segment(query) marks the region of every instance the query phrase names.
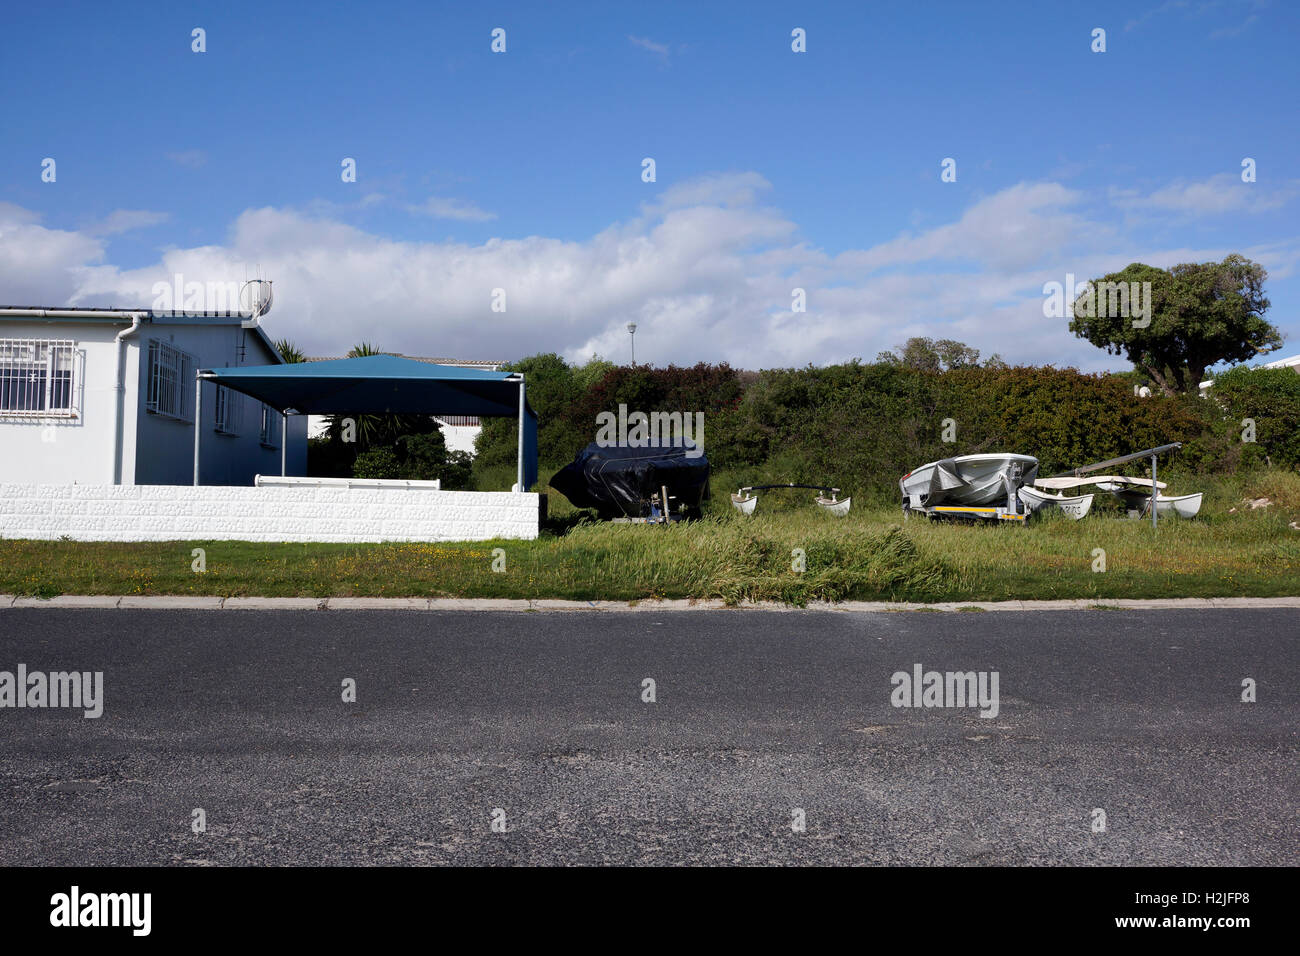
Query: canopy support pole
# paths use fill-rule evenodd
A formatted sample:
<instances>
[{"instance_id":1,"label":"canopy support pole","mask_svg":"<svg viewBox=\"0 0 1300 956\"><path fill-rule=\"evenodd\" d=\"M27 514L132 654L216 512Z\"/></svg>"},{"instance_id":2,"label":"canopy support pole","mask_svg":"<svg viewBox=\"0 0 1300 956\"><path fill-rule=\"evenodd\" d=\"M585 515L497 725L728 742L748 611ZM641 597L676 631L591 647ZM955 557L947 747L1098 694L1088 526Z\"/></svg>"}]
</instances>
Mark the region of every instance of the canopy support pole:
<instances>
[{"instance_id":1,"label":"canopy support pole","mask_svg":"<svg viewBox=\"0 0 1300 956\"><path fill-rule=\"evenodd\" d=\"M1153 454L1150 459L1151 463L1152 484L1151 507L1151 512L1153 529L1157 529L1157 515L1158 511L1157 504L1159 496L1158 486L1156 481L1157 477L1157 456Z\"/></svg>"},{"instance_id":2,"label":"canopy support pole","mask_svg":"<svg viewBox=\"0 0 1300 956\"><path fill-rule=\"evenodd\" d=\"M200 455L202 378L200 373L196 373L196 388L194 412L194 445L193 468L193 485L198 486L200 482Z\"/></svg>"},{"instance_id":3,"label":"canopy support pole","mask_svg":"<svg viewBox=\"0 0 1300 956\"><path fill-rule=\"evenodd\" d=\"M281 415L282 419L281 446L281 477L286 476L287 448L287 412L282 411Z\"/></svg>"},{"instance_id":4,"label":"canopy support pole","mask_svg":"<svg viewBox=\"0 0 1300 956\"><path fill-rule=\"evenodd\" d=\"M525 492L524 479L525 431L525 385L522 373L520 373L519 388L518 433L517 482L517 491L521 493Z\"/></svg>"}]
</instances>

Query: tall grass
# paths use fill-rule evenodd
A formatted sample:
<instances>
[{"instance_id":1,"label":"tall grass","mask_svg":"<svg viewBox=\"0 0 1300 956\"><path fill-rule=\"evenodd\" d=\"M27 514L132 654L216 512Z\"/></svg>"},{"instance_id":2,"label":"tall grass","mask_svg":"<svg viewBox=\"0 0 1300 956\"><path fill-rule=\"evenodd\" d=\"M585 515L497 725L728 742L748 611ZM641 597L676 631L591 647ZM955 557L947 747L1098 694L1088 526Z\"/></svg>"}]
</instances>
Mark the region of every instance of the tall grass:
<instances>
[{"instance_id":1,"label":"tall grass","mask_svg":"<svg viewBox=\"0 0 1300 956\"><path fill-rule=\"evenodd\" d=\"M1207 492L1200 516L1194 520L1164 519L1154 531L1148 521L1127 520L1105 494L1097 495L1096 513L1077 523L1055 514L1039 515L1023 526L903 520L897 503L857 503L848 517L836 520L812 504L810 491L763 492L755 516L739 516L726 500L729 487L756 479L730 477L728 484L715 483L713 505L703 520L666 526L585 522L559 495L552 495L553 529L534 541L351 545L220 542L94 543L0 540L0 593L48 596L59 594L175 594L323 596L452 596L634 600L649 598L722 598L728 601L776 600L798 605L821 600L855 599L916 601L1300 594L1300 529L1300 475L1267 469L1240 477L1172 484L1171 493ZM191 572L193 546L207 549L207 573ZM506 572L493 572L493 548L506 553ZM1271 506L1252 511L1242 501L1269 497ZM1105 571L1095 570L1104 552Z\"/></svg>"}]
</instances>

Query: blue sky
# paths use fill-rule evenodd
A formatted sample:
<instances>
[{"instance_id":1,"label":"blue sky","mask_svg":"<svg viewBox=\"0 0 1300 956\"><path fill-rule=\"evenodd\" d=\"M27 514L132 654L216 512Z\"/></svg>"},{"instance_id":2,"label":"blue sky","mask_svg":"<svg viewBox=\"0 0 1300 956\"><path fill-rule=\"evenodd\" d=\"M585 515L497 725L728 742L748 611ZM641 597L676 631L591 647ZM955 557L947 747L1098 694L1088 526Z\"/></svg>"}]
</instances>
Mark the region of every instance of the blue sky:
<instances>
[{"instance_id":1,"label":"blue sky","mask_svg":"<svg viewBox=\"0 0 1300 956\"><path fill-rule=\"evenodd\" d=\"M637 358L661 364L724 360L750 368L868 358L914 334L953 337L1014 360L1094 369L1124 367L1041 314L1043 282L1090 277L1137 260L1163 266L1243 252L1269 268L1270 318L1289 336L1283 355L1300 351L1298 86L1294 52L1300 14L1286 2L1074 4L589 4L78 4L13 8L0 48L5 150L0 151L0 302L149 306L155 281L239 281L256 271L276 281L276 306L265 324L315 354L337 354L361 338L409 354L505 359L541 350L626 360L626 321L638 321ZM790 312L792 288L807 290L807 313ZM940 160L956 159L957 182L940 182ZM342 158L357 160L357 183L340 181ZM791 52L792 28L807 30L807 53ZM1240 182L1243 157L1257 161L1257 182ZM642 158L655 158L657 182L642 182ZM490 52L495 27L506 29L506 53ZM56 159L57 181L41 182L43 158ZM191 52L193 28L206 30L206 53ZM1090 50L1096 27L1106 29L1106 53ZM506 312L489 308L496 288L506 290Z\"/></svg>"}]
</instances>

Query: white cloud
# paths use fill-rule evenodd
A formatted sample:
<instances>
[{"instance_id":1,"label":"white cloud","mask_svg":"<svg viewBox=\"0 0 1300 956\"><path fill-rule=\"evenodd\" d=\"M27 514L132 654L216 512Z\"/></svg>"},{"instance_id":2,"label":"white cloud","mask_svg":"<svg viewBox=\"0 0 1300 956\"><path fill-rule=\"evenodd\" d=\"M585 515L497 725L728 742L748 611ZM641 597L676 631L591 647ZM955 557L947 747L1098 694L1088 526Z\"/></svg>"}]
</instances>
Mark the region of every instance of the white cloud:
<instances>
[{"instance_id":1,"label":"white cloud","mask_svg":"<svg viewBox=\"0 0 1300 956\"><path fill-rule=\"evenodd\" d=\"M223 245L170 249L147 268L123 269L104 262L104 241L85 234L46 229L25 209L0 203L0 299L21 304L148 305L153 283L181 272L189 281L225 281L250 275L255 266L276 283L276 306L265 322L271 335L288 337L309 354L340 354L360 339L406 354L504 359L552 350L578 360L596 353L625 362L628 356L627 321L638 322L637 358L659 364L726 360L741 368L786 367L872 357L914 335L956 338L1013 362L1052 363L1096 370L1124 364L1069 334L1064 320L1044 319L1042 285L1072 272L1081 281L1141 260L1157 266L1219 258L1233 250L1258 259L1280 279L1300 265L1300 237L1279 237L1252 249L1149 248L1103 218L1088 219L1084 194L1053 183L1021 183L979 200L954 221L923 231L912 231L868 248L829 255L802 236L796 223L769 203L771 186L757 173L733 171L670 187L626 218L585 239L493 238L480 243L397 241L309 209L257 208L240 214ZM791 312L791 290L806 289L808 312ZM506 313L490 310L494 288L506 290Z\"/></svg>"},{"instance_id":2,"label":"white cloud","mask_svg":"<svg viewBox=\"0 0 1300 956\"><path fill-rule=\"evenodd\" d=\"M1174 213L1189 217L1211 216L1242 212L1261 213L1279 209L1300 195L1300 180L1287 180L1276 186L1242 182L1240 174L1221 173L1202 181L1179 180L1145 195L1133 189L1126 190L1114 189L1110 191L1111 202L1121 208L1133 210L1152 210Z\"/></svg>"},{"instance_id":3,"label":"white cloud","mask_svg":"<svg viewBox=\"0 0 1300 956\"><path fill-rule=\"evenodd\" d=\"M144 210L115 210L103 219L83 227L81 231L87 235L96 236L114 235L159 224L169 219L169 213Z\"/></svg>"},{"instance_id":4,"label":"white cloud","mask_svg":"<svg viewBox=\"0 0 1300 956\"><path fill-rule=\"evenodd\" d=\"M490 221L498 218L496 213L485 211L472 202L459 199L433 196L421 204L408 207L410 211L429 216L436 219L449 219L463 221Z\"/></svg>"},{"instance_id":5,"label":"white cloud","mask_svg":"<svg viewBox=\"0 0 1300 956\"><path fill-rule=\"evenodd\" d=\"M103 241L81 233L47 228L39 224L39 215L9 203L0 202L0 304L21 306L30 305L65 304L76 291L89 268L104 259Z\"/></svg>"},{"instance_id":6,"label":"white cloud","mask_svg":"<svg viewBox=\"0 0 1300 956\"><path fill-rule=\"evenodd\" d=\"M669 46L665 44L659 43L647 37L641 37L629 35L628 39L631 44L642 49L644 49L665 59L669 57L671 52Z\"/></svg>"}]
</instances>

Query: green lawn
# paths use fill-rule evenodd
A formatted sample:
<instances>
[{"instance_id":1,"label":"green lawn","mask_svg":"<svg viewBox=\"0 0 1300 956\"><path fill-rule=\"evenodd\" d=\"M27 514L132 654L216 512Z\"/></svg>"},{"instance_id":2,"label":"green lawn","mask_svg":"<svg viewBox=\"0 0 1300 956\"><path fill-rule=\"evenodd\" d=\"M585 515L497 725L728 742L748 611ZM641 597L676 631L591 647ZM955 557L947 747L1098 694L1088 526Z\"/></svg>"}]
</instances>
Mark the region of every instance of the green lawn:
<instances>
[{"instance_id":1,"label":"green lawn","mask_svg":"<svg viewBox=\"0 0 1300 956\"><path fill-rule=\"evenodd\" d=\"M1200 518L1188 521L1168 519L1154 533L1149 523L1102 513L1076 523L1055 515L1021 527L905 521L892 505L857 506L847 519L832 519L810 504L807 492L765 496L751 519L731 512L723 485L715 482L715 501L705 520L666 527L573 522L575 515L552 495L555 523L539 540L468 543L347 545L198 542L116 544L0 540L0 593L43 596L62 594L163 594L239 596L421 596L602 599L686 598L769 599L799 604L818 599L937 601L1010 599L1268 596L1300 594L1300 532L1288 526L1300 518L1300 475L1268 471L1245 478L1197 484L1208 493ZM1242 497L1272 497L1274 505L1258 511L1242 510ZM205 549L207 573L192 572L192 548ZM506 571L493 572L493 548L505 550ZM806 571L792 571L793 549L806 553ZM1096 548L1105 551L1106 571L1093 571Z\"/></svg>"}]
</instances>

